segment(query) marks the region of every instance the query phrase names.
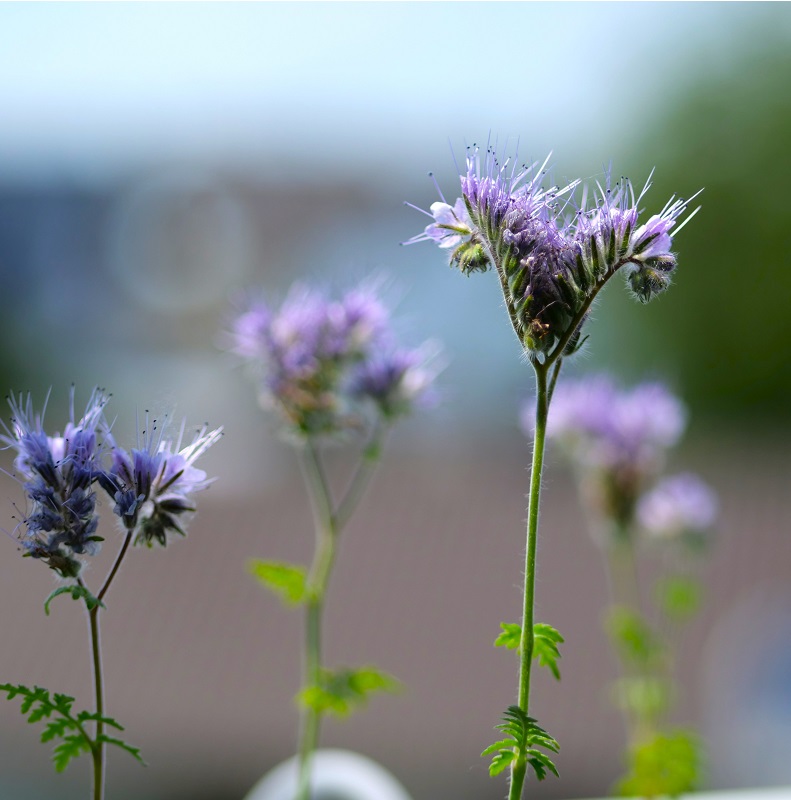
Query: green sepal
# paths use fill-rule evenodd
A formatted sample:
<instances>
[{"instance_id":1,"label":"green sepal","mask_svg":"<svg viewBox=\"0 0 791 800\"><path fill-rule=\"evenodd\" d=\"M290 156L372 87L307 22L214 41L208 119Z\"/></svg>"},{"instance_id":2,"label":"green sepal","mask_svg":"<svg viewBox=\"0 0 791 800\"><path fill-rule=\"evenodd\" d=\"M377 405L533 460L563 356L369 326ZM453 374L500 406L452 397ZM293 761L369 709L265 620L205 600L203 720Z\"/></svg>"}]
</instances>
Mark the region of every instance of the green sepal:
<instances>
[{"instance_id":1,"label":"green sepal","mask_svg":"<svg viewBox=\"0 0 791 800\"><path fill-rule=\"evenodd\" d=\"M623 258L629 251L632 228L632 222L630 221L626 225L619 249L619 258Z\"/></svg>"},{"instance_id":2,"label":"green sepal","mask_svg":"<svg viewBox=\"0 0 791 800\"><path fill-rule=\"evenodd\" d=\"M557 769L550 756L538 749L539 747L554 753L559 752L559 743L540 726L535 719L530 717L518 706L510 706L504 714L502 723L494 727L507 737L498 741L486 748L482 753L482 757L492 755L492 760L489 767L489 776L495 776L503 771L515 760L523 762L532 767L539 781L544 779L549 771L559 777Z\"/></svg>"},{"instance_id":3,"label":"green sepal","mask_svg":"<svg viewBox=\"0 0 791 800\"><path fill-rule=\"evenodd\" d=\"M105 607L103 602L94 597L87 588L78 584L74 584L66 586L62 586L53 591L46 599L44 603L45 615L50 616L50 603L57 596L65 594L71 594L73 600L77 600L84 599L88 610L91 611L98 606Z\"/></svg>"},{"instance_id":4,"label":"green sepal","mask_svg":"<svg viewBox=\"0 0 791 800\"><path fill-rule=\"evenodd\" d=\"M272 562L259 559L249 559L247 563L248 571L263 585L278 595L286 605L299 605L309 600L311 595L307 582L306 570L302 566L279 562Z\"/></svg>"},{"instance_id":5,"label":"green sepal","mask_svg":"<svg viewBox=\"0 0 791 800\"><path fill-rule=\"evenodd\" d=\"M607 254L607 264L608 270L614 267L616 260L616 236L614 226L610 231Z\"/></svg>"},{"instance_id":6,"label":"green sepal","mask_svg":"<svg viewBox=\"0 0 791 800\"><path fill-rule=\"evenodd\" d=\"M321 670L320 681L318 685L310 685L302 689L296 697L298 703L320 715L330 714L344 718L365 705L370 695L377 692L395 693L400 690L400 684L394 677L371 666L365 666L357 669Z\"/></svg>"},{"instance_id":7,"label":"green sepal","mask_svg":"<svg viewBox=\"0 0 791 800\"><path fill-rule=\"evenodd\" d=\"M601 261L596 235L591 235L589 242L592 270L591 270L595 278L598 279L602 272L600 268Z\"/></svg>"}]
</instances>

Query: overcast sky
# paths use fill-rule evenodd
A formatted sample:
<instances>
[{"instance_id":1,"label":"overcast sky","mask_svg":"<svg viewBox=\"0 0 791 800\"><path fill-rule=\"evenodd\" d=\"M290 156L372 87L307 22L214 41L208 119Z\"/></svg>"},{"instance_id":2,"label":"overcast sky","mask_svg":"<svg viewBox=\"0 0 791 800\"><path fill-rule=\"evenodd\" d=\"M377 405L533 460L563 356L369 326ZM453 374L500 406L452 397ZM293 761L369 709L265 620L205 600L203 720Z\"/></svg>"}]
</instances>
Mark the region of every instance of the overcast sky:
<instances>
[{"instance_id":1,"label":"overcast sky","mask_svg":"<svg viewBox=\"0 0 791 800\"><path fill-rule=\"evenodd\" d=\"M568 147L616 150L620 134L648 120L695 68L717 69L749 39L750 24L768 11L759 4L721 3L443 3L85 4L4 4L0 9L0 179L64 176L99 180L140 163L173 158L211 159L277 173L286 163L292 177L353 167L422 153L429 162L437 152L445 161L449 135L458 143L493 132L529 132L536 154Z\"/></svg>"}]
</instances>

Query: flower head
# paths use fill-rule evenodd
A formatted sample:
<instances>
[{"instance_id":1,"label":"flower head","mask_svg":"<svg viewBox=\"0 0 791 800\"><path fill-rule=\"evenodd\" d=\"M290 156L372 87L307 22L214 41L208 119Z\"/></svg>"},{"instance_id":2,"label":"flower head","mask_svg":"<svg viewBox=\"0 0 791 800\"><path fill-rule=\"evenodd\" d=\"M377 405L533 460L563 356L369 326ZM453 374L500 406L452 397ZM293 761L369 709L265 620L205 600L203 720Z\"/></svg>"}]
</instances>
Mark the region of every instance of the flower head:
<instances>
[{"instance_id":1,"label":"flower head","mask_svg":"<svg viewBox=\"0 0 791 800\"><path fill-rule=\"evenodd\" d=\"M516 159L500 159L490 146L483 154L476 146L468 152L465 174L460 176L461 196L452 206L444 200L431 206L432 225L406 243L434 240L443 248L452 248L450 261L466 274L493 269L497 272L513 327L528 353L550 358L572 354L578 346L581 328L589 308L604 283L622 268L633 291L640 300L647 301L667 287L677 262L671 251L673 227L690 202L671 198L662 211L639 225L640 204L651 180L636 198L629 179L622 179L612 186L609 175L592 191L575 180L562 187L544 185L546 163L517 166ZM575 197L579 186L581 197Z\"/></svg>"},{"instance_id":2,"label":"flower head","mask_svg":"<svg viewBox=\"0 0 791 800\"><path fill-rule=\"evenodd\" d=\"M31 395L8 398L12 413L11 425L0 438L5 447L16 450L15 468L25 477L24 488L32 508L24 520L26 531L21 543L29 556L42 560L63 577L77 577L82 566L76 555L93 555L98 552L101 539L96 533L98 522L93 484L101 474L101 449L97 439L97 428L103 420L103 410L110 396L98 389L93 392L81 418L74 419L74 392L72 388L70 419L62 433L47 434L43 426L44 413L34 413Z\"/></svg>"},{"instance_id":3,"label":"flower head","mask_svg":"<svg viewBox=\"0 0 791 800\"><path fill-rule=\"evenodd\" d=\"M278 408L289 426L304 435L335 433L350 423L341 391L342 378L348 366L361 360L387 327L388 313L371 289L352 290L339 300L330 300L318 291L295 284L280 309L272 309L261 301L254 303L236 319L231 333L234 351L263 371L264 402Z\"/></svg>"},{"instance_id":4,"label":"flower head","mask_svg":"<svg viewBox=\"0 0 791 800\"><path fill-rule=\"evenodd\" d=\"M432 362L436 363L436 348L424 346L416 349L393 348L378 352L362 362L354 369L351 380L351 391L357 397L371 399L385 419L391 420L410 414L414 408L428 406L436 399L433 390L433 382L437 371Z\"/></svg>"},{"instance_id":5,"label":"flower head","mask_svg":"<svg viewBox=\"0 0 791 800\"><path fill-rule=\"evenodd\" d=\"M718 506L716 495L699 477L690 473L684 473L663 479L649 492L642 497L637 508L637 515L642 528L655 538L667 539L684 537L697 539L713 526L717 518Z\"/></svg>"},{"instance_id":6,"label":"flower head","mask_svg":"<svg viewBox=\"0 0 791 800\"><path fill-rule=\"evenodd\" d=\"M289 431L305 436L326 436L361 427L362 419L359 400L372 399L379 413L389 419L404 415L428 396L428 386L435 375L426 366L422 351L404 350L396 344L387 309L369 285L347 291L339 300L334 300L315 290L295 284L280 308L272 308L259 300L236 319L232 329L232 349L262 372L263 402L279 411Z\"/></svg>"},{"instance_id":7,"label":"flower head","mask_svg":"<svg viewBox=\"0 0 791 800\"><path fill-rule=\"evenodd\" d=\"M155 422L144 430L142 446L128 451L117 446L110 432L106 432L106 438L112 449L112 463L110 468L101 478L102 485L115 501L114 512L127 530L135 532L135 544L152 545L154 541L166 547L169 532L185 535L182 519L195 510L191 495L207 487L212 482L203 471L194 466L196 460L222 436L222 427L211 431L205 425L195 433L189 445L182 446L185 429L183 422L176 440L167 437L167 419L161 427Z\"/></svg>"},{"instance_id":8,"label":"flower head","mask_svg":"<svg viewBox=\"0 0 791 800\"><path fill-rule=\"evenodd\" d=\"M667 450L677 443L685 427L686 415L682 403L660 383L648 382L640 384L629 390L620 389L610 377L600 375L562 383L556 388L549 413L547 436L560 444L580 477L585 494L604 518L613 521L623 529L631 526L639 496L661 471ZM527 433L530 423L530 408L526 408L523 418L523 425Z\"/></svg>"}]
</instances>

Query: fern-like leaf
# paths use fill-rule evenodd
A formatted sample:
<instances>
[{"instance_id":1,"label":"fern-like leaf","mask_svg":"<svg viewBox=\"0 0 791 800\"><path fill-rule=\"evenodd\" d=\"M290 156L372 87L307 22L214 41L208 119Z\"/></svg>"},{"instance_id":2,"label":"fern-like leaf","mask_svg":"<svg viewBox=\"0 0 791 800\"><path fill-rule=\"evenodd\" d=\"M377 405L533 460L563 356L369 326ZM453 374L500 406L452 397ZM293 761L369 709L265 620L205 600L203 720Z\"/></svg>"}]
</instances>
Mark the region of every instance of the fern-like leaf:
<instances>
[{"instance_id":1,"label":"fern-like leaf","mask_svg":"<svg viewBox=\"0 0 791 800\"><path fill-rule=\"evenodd\" d=\"M120 731L124 728L114 719L92 712L82 711L74 715L72 709L74 698L60 693L51 694L48 690L37 686L30 688L21 684L0 684L0 692L4 692L10 701L18 696L22 698L20 710L30 724L46 720L46 724L40 738L43 743L58 741L52 756L56 771L61 772L65 770L71 760L84 753L91 753L99 741L117 746L125 750L143 764L139 749L120 740L102 734L97 740L92 739L85 729L85 723L101 721L105 725Z\"/></svg>"},{"instance_id":2,"label":"fern-like leaf","mask_svg":"<svg viewBox=\"0 0 791 800\"><path fill-rule=\"evenodd\" d=\"M558 645L564 642L563 636L552 626L544 623L535 623L534 628L534 647L533 654L538 660L540 665L549 669L556 680L560 680L560 672L557 662L561 658Z\"/></svg>"},{"instance_id":3,"label":"fern-like leaf","mask_svg":"<svg viewBox=\"0 0 791 800\"><path fill-rule=\"evenodd\" d=\"M116 746L124 750L134 757L141 765L145 766L146 762L142 759L140 748L134 747L120 739L107 736L103 734L96 740L108 744Z\"/></svg>"},{"instance_id":4,"label":"fern-like leaf","mask_svg":"<svg viewBox=\"0 0 791 800\"><path fill-rule=\"evenodd\" d=\"M562 635L552 626L544 623L536 623L533 628L534 635L533 652L533 657L538 659L540 666L548 668L556 679L560 681L560 673L557 661L561 658L558 645L564 642ZM509 649L517 650L520 646L522 629L518 623L500 623L502 631L495 641L495 646L505 647Z\"/></svg>"},{"instance_id":5,"label":"fern-like leaf","mask_svg":"<svg viewBox=\"0 0 791 800\"><path fill-rule=\"evenodd\" d=\"M500 647L505 647L508 649L518 649L521 638L521 625L514 623L499 623L502 631L495 641L493 646Z\"/></svg>"},{"instance_id":6,"label":"fern-like leaf","mask_svg":"<svg viewBox=\"0 0 791 800\"><path fill-rule=\"evenodd\" d=\"M518 706L510 706L503 716L503 722L494 727L507 737L487 747L481 756L493 756L488 770L491 776L499 774L515 761L520 761L532 767L538 780L543 780L549 771L558 777L558 770L550 757L538 747L556 754L559 750L559 744L552 736Z\"/></svg>"}]
</instances>

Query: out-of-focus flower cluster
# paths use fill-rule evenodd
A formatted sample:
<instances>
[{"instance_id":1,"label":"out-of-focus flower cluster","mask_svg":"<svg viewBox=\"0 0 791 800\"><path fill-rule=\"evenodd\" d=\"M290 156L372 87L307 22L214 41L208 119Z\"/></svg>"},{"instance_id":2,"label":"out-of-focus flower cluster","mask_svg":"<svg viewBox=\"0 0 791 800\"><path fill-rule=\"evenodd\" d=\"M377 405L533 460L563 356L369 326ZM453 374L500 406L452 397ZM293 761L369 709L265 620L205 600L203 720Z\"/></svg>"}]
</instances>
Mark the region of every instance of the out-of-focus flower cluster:
<instances>
[{"instance_id":1,"label":"out-of-focus flower cluster","mask_svg":"<svg viewBox=\"0 0 791 800\"><path fill-rule=\"evenodd\" d=\"M110 396L101 390L94 390L83 415L76 420L72 390L70 418L62 433L48 435L44 427L44 412L35 414L31 397L9 397L12 419L0 437L4 448L16 450L15 471L24 487L29 507L20 525L23 530L19 538L26 555L41 560L64 578L77 578L82 567L80 556L96 555L104 538L97 535L98 523L96 487L101 487L115 503L113 510L137 544L167 543L167 532L184 533L180 519L193 509L191 494L209 485L205 472L194 467L195 460L221 436L221 428L210 432L205 427L197 432L189 445L182 447L184 427L175 441L166 436L166 424L143 432L144 444L128 451L116 444L104 414Z\"/></svg>"},{"instance_id":2,"label":"out-of-focus flower cluster","mask_svg":"<svg viewBox=\"0 0 791 800\"><path fill-rule=\"evenodd\" d=\"M587 506L595 511L598 528L608 534L630 536L636 527L653 536L666 539L703 533L714 524L717 505L713 492L696 476L686 473L659 481L668 451L678 443L684 431L687 415L682 403L662 383L648 382L623 390L609 376L597 375L559 383L551 402L546 437L558 443L574 469ZM527 435L532 433L532 405L524 410L522 423Z\"/></svg>"},{"instance_id":3,"label":"out-of-focus flower cluster","mask_svg":"<svg viewBox=\"0 0 791 800\"><path fill-rule=\"evenodd\" d=\"M544 187L546 162L519 166L515 160L500 160L492 147L482 152L475 146L467 153L465 174L461 175L461 196L450 205L443 196L425 213L433 219L423 232L407 242L432 241L450 251L450 262L466 274L492 268L497 272L514 329L528 352L554 356L573 353L579 342L581 327L593 298L613 274L622 269L635 296L645 303L668 287L677 260L671 252L673 229L690 202L672 197L662 210L640 224L640 206L651 179L637 196L627 177L612 183L609 173L591 189L576 180L562 186Z\"/></svg>"},{"instance_id":4,"label":"out-of-focus flower cluster","mask_svg":"<svg viewBox=\"0 0 791 800\"><path fill-rule=\"evenodd\" d=\"M233 321L230 333L230 348L252 366L260 383L262 403L278 410L287 430L304 437L333 435L365 426L365 405L371 405L384 420L389 422L433 401L432 383L437 371L437 348L428 342L415 349L406 349L398 345L392 329L389 312L372 287L355 288L336 300L316 290L298 284L293 287L280 307L276 308L261 299L249 301Z\"/></svg>"}]
</instances>

